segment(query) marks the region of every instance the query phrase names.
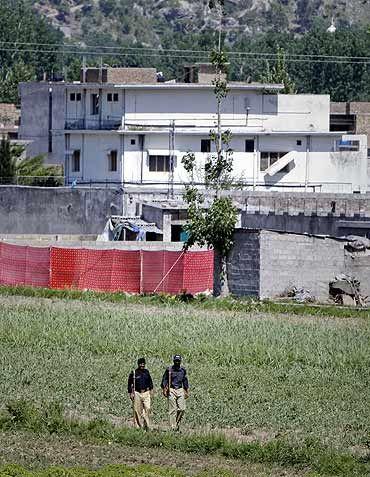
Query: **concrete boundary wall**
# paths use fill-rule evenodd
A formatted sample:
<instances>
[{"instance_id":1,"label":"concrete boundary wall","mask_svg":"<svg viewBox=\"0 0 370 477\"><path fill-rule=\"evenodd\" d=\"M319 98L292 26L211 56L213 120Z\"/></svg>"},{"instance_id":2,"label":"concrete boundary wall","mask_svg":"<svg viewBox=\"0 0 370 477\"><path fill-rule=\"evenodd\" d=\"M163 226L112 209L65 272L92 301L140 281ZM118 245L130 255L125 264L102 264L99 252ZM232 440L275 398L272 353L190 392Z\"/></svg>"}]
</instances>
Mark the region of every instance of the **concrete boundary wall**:
<instances>
[{"instance_id":1,"label":"concrete boundary wall","mask_svg":"<svg viewBox=\"0 0 370 477\"><path fill-rule=\"evenodd\" d=\"M351 253L346 251L345 246L347 242L333 238L254 230L238 229L234 236L234 248L229 258L228 269L229 286L232 293L238 296L257 296L261 298L274 298L285 294L288 289L294 286L307 289L317 299L321 301L327 300L329 296L329 283L337 274L344 273L355 277L361 281L361 293L366 296L370 296L370 251Z\"/></svg>"},{"instance_id":2,"label":"concrete boundary wall","mask_svg":"<svg viewBox=\"0 0 370 477\"><path fill-rule=\"evenodd\" d=\"M73 189L69 187L49 188L18 186L0 186L0 234L101 234L110 215L121 215L124 210L126 215L137 216L137 203L143 201L168 200L168 190L152 190L136 187L125 187L124 195L118 188L79 188ZM297 232L343 235L349 231L342 227L345 220L370 222L370 195L294 193L274 192L233 191L232 195L240 205L242 212L242 227L275 229ZM176 190L174 196L177 201L182 199L182 191Z\"/></svg>"}]
</instances>

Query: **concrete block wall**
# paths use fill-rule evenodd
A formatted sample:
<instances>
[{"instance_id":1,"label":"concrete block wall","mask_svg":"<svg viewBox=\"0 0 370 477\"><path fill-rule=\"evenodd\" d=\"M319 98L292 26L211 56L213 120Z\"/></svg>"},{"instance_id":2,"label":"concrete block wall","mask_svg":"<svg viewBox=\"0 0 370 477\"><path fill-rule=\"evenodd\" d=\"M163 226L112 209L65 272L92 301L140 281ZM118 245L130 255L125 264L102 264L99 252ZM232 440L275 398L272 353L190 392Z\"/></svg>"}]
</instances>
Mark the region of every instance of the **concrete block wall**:
<instances>
[{"instance_id":1,"label":"concrete block wall","mask_svg":"<svg viewBox=\"0 0 370 477\"><path fill-rule=\"evenodd\" d=\"M258 297L260 293L260 231L250 231L239 229L234 233L234 245L228 261L228 277L230 292L236 296L254 296ZM215 277L220 274L215 262Z\"/></svg>"},{"instance_id":2,"label":"concrete block wall","mask_svg":"<svg viewBox=\"0 0 370 477\"><path fill-rule=\"evenodd\" d=\"M306 288L318 301L326 301L329 296L329 284L338 274L345 273L358 279L361 284L361 293L366 296L370 296L370 252L350 253L345 250L346 241L323 237L265 231L238 229L234 235L234 247L230 255L228 263L228 270L229 284L231 293L237 296L257 296L261 298L273 298L285 295L287 290L294 286L298 288Z\"/></svg>"},{"instance_id":3,"label":"concrete block wall","mask_svg":"<svg viewBox=\"0 0 370 477\"><path fill-rule=\"evenodd\" d=\"M289 234L265 231L260 231L260 294L261 298L283 295L285 291L293 286L302 287L309 290L313 296L320 300L328 299L329 283L335 276L346 271L345 260L344 242L329 238L325 238L293 234Z\"/></svg>"},{"instance_id":4,"label":"concrete block wall","mask_svg":"<svg viewBox=\"0 0 370 477\"><path fill-rule=\"evenodd\" d=\"M360 281L360 290L361 294L370 297L370 251L365 251L367 252L349 253L347 252L345 256L345 265L346 273L355 277Z\"/></svg>"}]
</instances>

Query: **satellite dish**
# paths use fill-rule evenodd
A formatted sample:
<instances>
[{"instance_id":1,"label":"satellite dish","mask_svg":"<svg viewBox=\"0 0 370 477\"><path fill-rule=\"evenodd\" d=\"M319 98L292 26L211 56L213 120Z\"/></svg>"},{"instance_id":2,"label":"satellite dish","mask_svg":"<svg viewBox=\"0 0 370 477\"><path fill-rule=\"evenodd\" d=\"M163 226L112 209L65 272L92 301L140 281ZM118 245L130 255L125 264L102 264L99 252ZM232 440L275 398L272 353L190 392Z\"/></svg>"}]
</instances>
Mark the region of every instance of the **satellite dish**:
<instances>
[{"instance_id":1,"label":"satellite dish","mask_svg":"<svg viewBox=\"0 0 370 477\"><path fill-rule=\"evenodd\" d=\"M331 24L327 30L328 33L334 33L336 32L336 28L334 24L334 19L332 18Z\"/></svg>"}]
</instances>

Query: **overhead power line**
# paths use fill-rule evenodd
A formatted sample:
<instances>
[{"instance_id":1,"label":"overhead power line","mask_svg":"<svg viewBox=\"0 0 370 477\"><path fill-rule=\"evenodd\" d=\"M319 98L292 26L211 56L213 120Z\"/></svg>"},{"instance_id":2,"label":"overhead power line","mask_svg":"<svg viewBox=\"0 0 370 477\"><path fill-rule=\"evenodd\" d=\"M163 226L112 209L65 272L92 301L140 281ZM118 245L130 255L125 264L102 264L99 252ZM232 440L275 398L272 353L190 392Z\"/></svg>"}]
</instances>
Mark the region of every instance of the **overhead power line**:
<instances>
[{"instance_id":1,"label":"overhead power line","mask_svg":"<svg viewBox=\"0 0 370 477\"><path fill-rule=\"evenodd\" d=\"M0 51L18 53L33 53L46 54L83 56L101 56L122 57L137 56L139 52L127 52L123 53L115 52L103 53L100 51L90 51L82 50L78 51L68 50L51 50L31 48L20 49L18 48L8 48L0 47ZM285 60L292 63L315 63L338 64L347 64L366 65L370 64L370 57L360 57L356 60L338 59L333 59L328 58L326 59L310 59L309 55L298 58L286 55ZM167 50L156 52L148 53L146 52L140 53L140 57L157 58L162 58L167 59L168 56L175 58L205 60L209 60L209 56L207 52L201 55L199 54L175 54L171 53ZM276 54L262 53L249 53L249 59L256 61L273 61L277 58ZM243 59L242 56L236 56L231 59L234 61L239 61Z\"/></svg>"},{"instance_id":2,"label":"overhead power line","mask_svg":"<svg viewBox=\"0 0 370 477\"><path fill-rule=\"evenodd\" d=\"M204 56L210 54L211 50L174 49L168 48L133 47L123 46L78 45L59 43L53 43L49 44L33 42L10 42L0 41L0 45L14 45L10 51L40 52L53 53L97 55L102 55L101 50L107 50L109 55L116 56L128 56L127 52L132 51L138 53L154 52L150 55L161 55L177 53L182 55L193 54ZM306 60L315 59L343 60L358 62L357 60L364 62L370 62L370 56L329 55L315 54L298 54L285 52L286 60L294 61L290 59L301 58ZM232 51L226 51L227 55L268 57L276 58L279 54L271 52L252 52ZM48 47L48 50L36 49L18 49L16 45L25 46L37 46ZM0 51L6 51L6 47L1 47ZM50 49L54 47L59 49ZM70 50L65 50L66 47Z\"/></svg>"}]
</instances>

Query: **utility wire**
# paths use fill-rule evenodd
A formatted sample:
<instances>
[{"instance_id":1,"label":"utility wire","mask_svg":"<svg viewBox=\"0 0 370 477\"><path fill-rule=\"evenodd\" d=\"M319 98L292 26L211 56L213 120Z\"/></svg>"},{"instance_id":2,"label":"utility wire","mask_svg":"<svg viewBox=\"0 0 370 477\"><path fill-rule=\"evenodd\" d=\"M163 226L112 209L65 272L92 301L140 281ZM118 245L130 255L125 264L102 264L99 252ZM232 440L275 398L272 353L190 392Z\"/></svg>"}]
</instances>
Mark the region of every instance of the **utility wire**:
<instances>
[{"instance_id":1,"label":"utility wire","mask_svg":"<svg viewBox=\"0 0 370 477\"><path fill-rule=\"evenodd\" d=\"M16 51L15 45L30 46L42 46L62 48L62 50L42 50L38 49L34 50L19 50L21 51L33 51L40 52L44 51L56 53L62 52L68 54L78 53L91 54L102 54L99 50L112 50L114 55L123 54L127 55L127 53L123 53L125 50L139 52L154 52L155 54L178 53L184 54L191 53L198 54L203 56L211 54L211 50L174 49L168 48L131 47L125 46L78 45L58 43L51 44L32 42L12 42L0 41L0 45L13 45ZM329 55L315 54L300 54L285 52L285 57L300 58L341 59L339 60L355 60L370 61L370 56ZM227 55L250 56L259 56L278 57L278 53L268 52L258 52L228 51L226 50ZM77 52L73 51L64 50L64 48L80 49ZM7 50L3 46L0 50ZM118 50L118 52L113 51Z\"/></svg>"},{"instance_id":2,"label":"utility wire","mask_svg":"<svg viewBox=\"0 0 370 477\"><path fill-rule=\"evenodd\" d=\"M48 50L37 49L1 48L0 46L0 51L22 53L35 53L63 55L88 56L103 56L103 53L98 51L84 51ZM308 57L300 58L291 58L286 56L286 62L299 63L315 63L338 64L347 64L366 65L370 64L370 57L358 57L360 60L348 60L344 59L340 60L310 59ZM210 59L206 52L202 55L178 55L162 53L158 52L140 54L141 57L168 59L166 57L174 58L191 59ZM253 53L254 57L250 58L251 60L258 61L274 61L277 57L273 54L263 53L267 56L260 57L258 53ZM121 57L137 56L137 52L129 52L123 53L111 52L105 56ZM243 58L233 58L233 60L240 60Z\"/></svg>"}]
</instances>

